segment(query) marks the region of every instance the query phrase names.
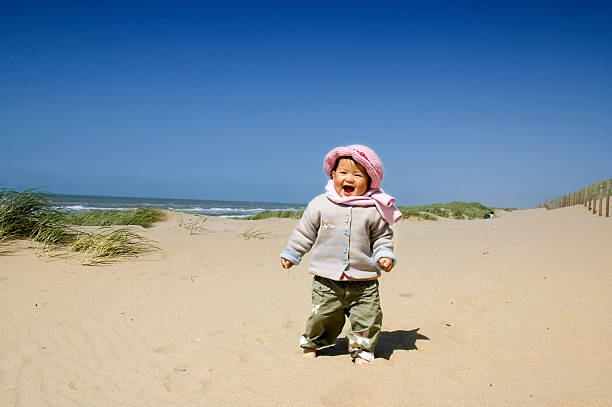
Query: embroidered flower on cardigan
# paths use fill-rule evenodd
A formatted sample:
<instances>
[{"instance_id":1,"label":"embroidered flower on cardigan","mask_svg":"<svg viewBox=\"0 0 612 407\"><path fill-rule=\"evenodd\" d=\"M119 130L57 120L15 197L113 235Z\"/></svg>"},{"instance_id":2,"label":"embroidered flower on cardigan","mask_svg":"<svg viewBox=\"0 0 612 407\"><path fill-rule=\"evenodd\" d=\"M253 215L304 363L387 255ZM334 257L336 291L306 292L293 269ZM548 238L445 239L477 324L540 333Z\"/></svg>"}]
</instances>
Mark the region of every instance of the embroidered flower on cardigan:
<instances>
[{"instance_id":1,"label":"embroidered flower on cardigan","mask_svg":"<svg viewBox=\"0 0 612 407\"><path fill-rule=\"evenodd\" d=\"M321 227L323 229L335 229L336 227L336 225L332 223L328 223L322 222Z\"/></svg>"}]
</instances>

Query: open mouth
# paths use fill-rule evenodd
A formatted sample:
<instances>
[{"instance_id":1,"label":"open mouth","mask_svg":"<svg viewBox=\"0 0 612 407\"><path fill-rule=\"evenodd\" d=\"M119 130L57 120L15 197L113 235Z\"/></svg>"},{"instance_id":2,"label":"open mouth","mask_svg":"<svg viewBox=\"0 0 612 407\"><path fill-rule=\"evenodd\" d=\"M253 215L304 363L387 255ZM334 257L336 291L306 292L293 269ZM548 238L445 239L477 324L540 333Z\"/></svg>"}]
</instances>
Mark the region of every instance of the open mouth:
<instances>
[{"instance_id":1,"label":"open mouth","mask_svg":"<svg viewBox=\"0 0 612 407\"><path fill-rule=\"evenodd\" d=\"M344 185L342 189L345 194L350 194L354 192L355 188L352 186Z\"/></svg>"}]
</instances>

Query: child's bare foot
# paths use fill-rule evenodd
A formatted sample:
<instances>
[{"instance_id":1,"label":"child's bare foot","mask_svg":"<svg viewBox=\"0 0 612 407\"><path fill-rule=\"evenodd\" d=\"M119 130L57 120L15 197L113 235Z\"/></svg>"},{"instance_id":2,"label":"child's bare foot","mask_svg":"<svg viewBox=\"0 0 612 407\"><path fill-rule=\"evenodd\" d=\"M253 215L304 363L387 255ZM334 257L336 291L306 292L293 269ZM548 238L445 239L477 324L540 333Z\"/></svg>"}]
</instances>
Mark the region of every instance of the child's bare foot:
<instances>
[{"instance_id":1,"label":"child's bare foot","mask_svg":"<svg viewBox=\"0 0 612 407\"><path fill-rule=\"evenodd\" d=\"M361 367L362 366L367 366L371 364L371 362L367 360L360 357L356 357L354 360L355 366Z\"/></svg>"},{"instance_id":2,"label":"child's bare foot","mask_svg":"<svg viewBox=\"0 0 612 407\"><path fill-rule=\"evenodd\" d=\"M315 359L317 357L316 353L316 349L310 348L303 348L303 356L307 358Z\"/></svg>"}]
</instances>

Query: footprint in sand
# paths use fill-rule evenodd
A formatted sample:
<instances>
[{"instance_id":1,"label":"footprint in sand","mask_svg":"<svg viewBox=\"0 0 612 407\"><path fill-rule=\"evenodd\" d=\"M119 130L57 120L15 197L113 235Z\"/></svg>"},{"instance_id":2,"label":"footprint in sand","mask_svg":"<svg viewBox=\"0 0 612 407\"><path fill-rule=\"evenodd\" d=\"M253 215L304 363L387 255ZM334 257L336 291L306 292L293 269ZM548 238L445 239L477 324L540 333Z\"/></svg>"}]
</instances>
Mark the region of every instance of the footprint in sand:
<instances>
[{"instance_id":1,"label":"footprint in sand","mask_svg":"<svg viewBox=\"0 0 612 407\"><path fill-rule=\"evenodd\" d=\"M289 329L293 328L296 324L295 321L294 321L289 318L288 318L283 322L282 327L285 329Z\"/></svg>"},{"instance_id":2,"label":"footprint in sand","mask_svg":"<svg viewBox=\"0 0 612 407\"><path fill-rule=\"evenodd\" d=\"M208 376L214 374L214 369L207 367L196 367L184 362L174 367L173 372L166 376L163 384L166 391L172 393L193 393L202 391L208 384Z\"/></svg>"},{"instance_id":3,"label":"footprint in sand","mask_svg":"<svg viewBox=\"0 0 612 407\"><path fill-rule=\"evenodd\" d=\"M153 349L153 352L158 353L175 353L179 352L181 348L176 346L163 346Z\"/></svg>"},{"instance_id":4,"label":"footprint in sand","mask_svg":"<svg viewBox=\"0 0 612 407\"><path fill-rule=\"evenodd\" d=\"M81 387L79 383L74 380L72 380L66 385L72 390L79 390L80 386Z\"/></svg>"}]
</instances>

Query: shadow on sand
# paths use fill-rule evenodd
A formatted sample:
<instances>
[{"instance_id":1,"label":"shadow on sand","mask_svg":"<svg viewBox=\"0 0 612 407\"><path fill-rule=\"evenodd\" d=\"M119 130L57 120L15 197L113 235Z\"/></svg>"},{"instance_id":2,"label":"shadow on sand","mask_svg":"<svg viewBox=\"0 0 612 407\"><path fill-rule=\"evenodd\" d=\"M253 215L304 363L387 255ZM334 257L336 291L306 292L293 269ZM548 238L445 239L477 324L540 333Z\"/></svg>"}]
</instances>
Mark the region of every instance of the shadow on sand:
<instances>
[{"instance_id":1,"label":"shadow on sand","mask_svg":"<svg viewBox=\"0 0 612 407\"><path fill-rule=\"evenodd\" d=\"M0 242L0 256L9 255L13 255L17 251L11 248L7 248L5 244L2 242Z\"/></svg>"},{"instance_id":2,"label":"shadow on sand","mask_svg":"<svg viewBox=\"0 0 612 407\"><path fill-rule=\"evenodd\" d=\"M389 332L385 331L381 332L379 340L376 347L375 357L389 360L395 350L417 350L416 340L429 340L429 338L419 333L418 328L410 331L402 330L398 330ZM317 351L317 356L331 356L348 355L348 342L346 338L338 338L334 345Z\"/></svg>"}]
</instances>

